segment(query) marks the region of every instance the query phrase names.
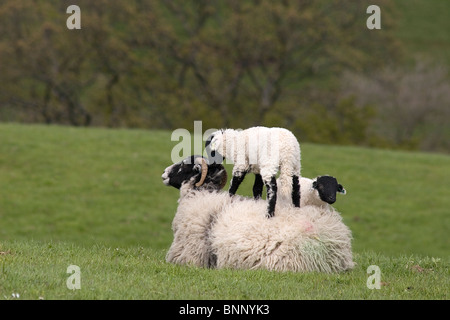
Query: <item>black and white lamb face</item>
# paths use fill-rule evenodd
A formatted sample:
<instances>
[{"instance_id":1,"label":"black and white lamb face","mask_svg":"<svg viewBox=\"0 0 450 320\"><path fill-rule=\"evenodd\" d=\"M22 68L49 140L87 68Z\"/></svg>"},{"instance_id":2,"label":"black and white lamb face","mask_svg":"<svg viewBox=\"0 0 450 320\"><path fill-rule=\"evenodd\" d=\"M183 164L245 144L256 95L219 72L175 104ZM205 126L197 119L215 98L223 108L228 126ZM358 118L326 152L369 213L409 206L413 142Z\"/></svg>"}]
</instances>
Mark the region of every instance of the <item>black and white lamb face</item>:
<instances>
[{"instance_id":1,"label":"black and white lamb face","mask_svg":"<svg viewBox=\"0 0 450 320\"><path fill-rule=\"evenodd\" d=\"M341 184L338 183L337 179L331 176L321 176L316 178L312 185L312 187L318 191L320 199L325 202L329 204L333 204L336 200L336 193L346 194L346 191Z\"/></svg>"},{"instance_id":2,"label":"black and white lamb face","mask_svg":"<svg viewBox=\"0 0 450 320\"><path fill-rule=\"evenodd\" d=\"M165 185L174 187L179 190L184 183L192 183L197 188L203 186L210 189L222 189L226 183L227 175L225 168L219 164L208 164L207 159L197 155L192 155L177 163L173 164L165 169L161 177Z\"/></svg>"},{"instance_id":3,"label":"black and white lamb face","mask_svg":"<svg viewBox=\"0 0 450 320\"><path fill-rule=\"evenodd\" d=\"M225 156L224 151L224 146L225 148L223 136L224 131L225 130L221 129L212 133L208 138L205 143L205 147L208 158L210 163L222 163Z\"/></svg>"}]
</instances>

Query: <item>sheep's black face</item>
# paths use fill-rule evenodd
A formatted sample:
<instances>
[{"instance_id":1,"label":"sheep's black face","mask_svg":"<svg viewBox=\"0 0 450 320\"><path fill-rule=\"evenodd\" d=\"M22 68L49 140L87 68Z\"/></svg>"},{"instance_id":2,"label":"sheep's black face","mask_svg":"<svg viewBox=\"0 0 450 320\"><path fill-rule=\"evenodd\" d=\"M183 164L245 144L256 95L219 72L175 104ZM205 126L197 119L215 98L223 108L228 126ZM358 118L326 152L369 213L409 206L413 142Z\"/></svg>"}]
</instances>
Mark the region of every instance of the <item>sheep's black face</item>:
<instances>
[{"instance_id":1,"label":"sheep's black face","mask_svg":"<svg viewBox=\"0 0 450 320\"><path fill-rule=\"evenodd\" d=\"M195 162L196 158L202 156L194 156L187 157L187 158L180 162L167 167L162 175L163 182L165 185L174 187L180 189L183 183L191 181L197 183L201 177L201 165ZM206 179L205 177L204 185L208 185L209 188L221 189L224 185L224 180L226 183L227 176L225 168L219 164L209 164Z\"/></svg>"},{"instance_id":2,"label":"sheep's black face","mask_svg":"<svg viewBox=\"0 0 450 320\"><path fill-rule=\"evenodd\" d=\"M201 174L201 167L199 164L195 164L195 158L199 156L190 156L182 161L174 164L166 168L162 175L163 183L168 186L172 186L178 189L182 186L183 182L188 181L193 177L198 176L197 182L200 178Z\"/></svg>"},{"instance_id":3,"label":"sheep's black face","mask_svg":"<svg viewBox=\"0 0 450 320\"><path fill-rule=\"evenodd\" d=\"M319 176L313 183L313 188L317 190L319 194L321 200L329 204L333 204L336 200L336 194L337 192L345 194L345 190L342 185L338 183L337 179L331 176Z\"/></svg>"}]
</instances>

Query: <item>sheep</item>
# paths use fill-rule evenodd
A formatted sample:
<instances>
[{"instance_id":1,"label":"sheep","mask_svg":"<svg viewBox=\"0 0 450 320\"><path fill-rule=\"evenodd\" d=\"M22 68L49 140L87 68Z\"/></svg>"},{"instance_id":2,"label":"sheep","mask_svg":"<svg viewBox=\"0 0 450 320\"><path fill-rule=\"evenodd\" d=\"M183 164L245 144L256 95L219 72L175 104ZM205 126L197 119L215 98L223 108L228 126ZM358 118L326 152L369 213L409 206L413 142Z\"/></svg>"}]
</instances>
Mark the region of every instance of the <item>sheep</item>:
<instances>
[{"instance_id":1,"label":"sheep","mask_svg":"<svg viewBox=\"0 0 450 320\"><path fill-rule=\"evenodd\" d=\"M209 190L220 190L226 185L227 175L225 168L220 164L208 164L207 159L197 155L192 155L177 163L173 164L165 169L162 175L163 183L168 186L169 185L181 190L182 194L183 194L192 190L198 190L199 187Z\"/></svg>"},{"instance_id":2,"label":"sheep","mask_svg":"<svg viewBox=\"0 0 450 320\"><path fill-rule=\"evenodd\" d=\"M339 193L345 195L346 191L344 187L340 184L338 182L336 178L328 175L322 175L324 176L319 176L314 179L311 179L303 177L300 180L300 186L301 190L310 190L306 194L306 196L302 198L306 204L318 206L322 206L332 204L336 202L336 194Z\"/></svg>"},{"instance_id":3,"label":"sheep","mask_svg":"<svg viewBox=\"0 0 450 320\"><path fill-rule=\"evenodd\" d=\"M271 219L265 219L261 212L265 207L263 201L247 201L235 202L226 206L216 218L210 235L211 250L215 256L216 268L249 269L263 269L277 271L309 272L314 271L329 273L340 272L352 269L354 265L352 258L351 241L352 237L350 229L343 223L340 214L331 208L320 207L308 205L300 208L286 207L277 211L275 217Z\"/></svg>"},{"instance_id":4,"label":"sheep","mask_svg":"<svg viewBox=\"0 0 450 320\"><path fill-rule=\"evenodd\" d=\"M167 186L171 186L180 190L180 196L178 202L178 209L172 223L172 229L174 236L173 242L166 256L166 261L178 264L188 264L200 267L210 267L215 265L215 256L211 251L211 247L209 241L209 233L215 216L232 200L226 192L220 193L214 191L221 190L226 183L227 179L227 173L224 167L220 164L208 164L206 159L200 156L191 156L166 168L162 175L163 183Z\"/></svg>"},{"instance_id":5,"label":"sheep","mask_svg":"<svg viewBox=\"0 0 450 320\"><path fill-rule=\"evenodd\" d=\"M257 175L257 179L261 179L267 188L267 217L273 217L275 210L278 186L276 178L276 174L280 171L278 180L280 184L280 193L285 196L290 196L295 207L300 207L301 198L299 180L301 164L300 146L296 138L289 130L282 128L254 127L239 131L232 129L224 129L213 132L204 145L210 158L219 163L225 158L231 160L234 164L229 191L230 195L234 195L247 174L251 172ZM255 183L253 189L255 199L261 198L263 186Z\"/></svg>"},{"instance_id":6,"label":"sheep","mask_svg":"<svg viewBox=\"0 0 450 320\"><path fill-rule=\"evenodd\" d=\"M338 193L346 195L346 191L342 185L338 183L337 178L327 175L322 175L324 176L319 176L314 179L303 177L300 178L300 189L302 193L301 206L309 205L322 206L328 206L336 201L336 194ZM289 199L283 199L283 195L278 195L279 203L285 205L289 203ZM255 179L255 185L261 187L262 187L263 183L261 179L256 174Z\"/></svg>"},{"instance_id":7,"label":"sheep","mask_svg":"<svg viewBox=\"0 0 450 320\"><path fill-rule=\"evenodd\" d=\"M266 269L271 270L304 272L308 271L339 272L353 268L351 245L351 232L343 223L339 213L330 206L305 205L300 208L291 206L277 207L276 214L271 220L265 217L266 201L238 196L230 198L227 192L220 191L226 178L226 172L221 165L208 164L206 160L196 157L190 165L187 161L167 167L162 177L164 184L180 189L180 196L178 208L172 224L174 239L166 256L166 261L177 264L211 268ZM307 196L310 192L312 197L317 196L315 189L309 188L302 193ZM211 169L203 170L197 166L199 162ZM202 171L206 173L203 184L197 185L202 180Z\"/></svg>"}]
</instances>

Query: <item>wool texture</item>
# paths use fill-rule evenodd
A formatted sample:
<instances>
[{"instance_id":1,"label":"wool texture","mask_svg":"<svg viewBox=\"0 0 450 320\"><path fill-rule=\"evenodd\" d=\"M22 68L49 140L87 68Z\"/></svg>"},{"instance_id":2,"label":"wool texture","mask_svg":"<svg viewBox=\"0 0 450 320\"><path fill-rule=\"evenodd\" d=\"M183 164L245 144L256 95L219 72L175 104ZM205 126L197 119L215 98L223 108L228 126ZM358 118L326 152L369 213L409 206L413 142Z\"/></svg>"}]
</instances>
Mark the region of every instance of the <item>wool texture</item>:
<instances>
[{"instance_id":1,"label":"wool texture","mask_svg":"<svg viewBox=\"0 0 450 320\"><path fill-rule=\"evenodd\" d=\"M280 181L279 192L288 197L292 191L292 176L296 175L299 176L301 168L301 153L299 143L294 135L289 130L282 128L253 127L245 130L239 131L231 129L216 132L212 143L216 151L223 155L226 159L234 164L233 169L233 176L237 172L248 172L261 174L264 183L269 183L272 177L276 175L279 170L280 173L278 181Z\"/></svg>"},{"instance_id":2,"label":"wool texture","mask_svg":"<svg viewBox=\"0 0 450 320\"><path fill-rule=\"evenodd\" d=\"M319 207L309 205L299 208L288 206L277 206L275 216L268 220L265 215L267 202L263 200L256 200L237 196L231 197L225 192L194 191L179 199L179 205L172 225L174 239L166 258L168 262L214 268L257 269L302 272L316 271L329 273L345 271L354 268L351 247L351 231L342 221L340 214L330 206Z\"/></svg>"},{"instance_id":3,"label":"wool texture","mask_svg":"<svg viewBox=\"0 0 450 320\"><path fill-rule=\"evenodd\" d=\"M278 271L288 271L303 272L316 271L329 273L345 271L354 268L354 263L352 259L351 241L352 237L350 229L343 223L340 214L333 209L313 206L307 206L299 208L285 207L281 210L276 211L274 218L268 219L264 216L265 202L252 200L233 203L224 209L217 219L211 234L211 247L217 258L217 268L256 269L264 269Z\"/></svg>"},{"instance_id":4,"label":"wool texture","mask_svg":"<svg viewBox=\"0 0 450 320\"><path fill-rule=\"evenodd\" d=\"M211 237L211 229L218 214L223 210L225 206L231 202L231 197L225 192L196 191L192 190L188 194L182 187L181 194L186 194L179 199L179 203L177 211L172 223L172 229L174 237L173 241L166 256L166 261L177 264L183 264L192 265L200 267L215 267L215 260L210 241Z\"/></svg>"}]
</instances>

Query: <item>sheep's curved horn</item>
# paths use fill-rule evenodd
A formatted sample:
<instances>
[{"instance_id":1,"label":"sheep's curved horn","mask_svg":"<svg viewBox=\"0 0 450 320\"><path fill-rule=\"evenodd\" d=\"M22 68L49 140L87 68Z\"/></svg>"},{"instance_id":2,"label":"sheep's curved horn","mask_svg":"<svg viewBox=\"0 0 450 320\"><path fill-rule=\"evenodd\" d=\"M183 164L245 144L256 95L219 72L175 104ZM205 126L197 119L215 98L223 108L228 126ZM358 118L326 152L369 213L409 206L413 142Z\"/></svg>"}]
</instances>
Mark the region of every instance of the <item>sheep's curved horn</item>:
<instances>
[{"instance_id":1,"label":"sheep's curved horn","mask_svg":"<svg viewBox=\"0 0 450 320\"><path fill-rule=\"evenodd\" d=\"M201 176L200 181L198 181L195 185L196 187L200 187L204 182L207 174L208 168L208 166L205 159L204 158L200 158L201 160ZM197 157L196 161L197 163L197 159L198 159Z\"/></svg>"}]
</instances>

